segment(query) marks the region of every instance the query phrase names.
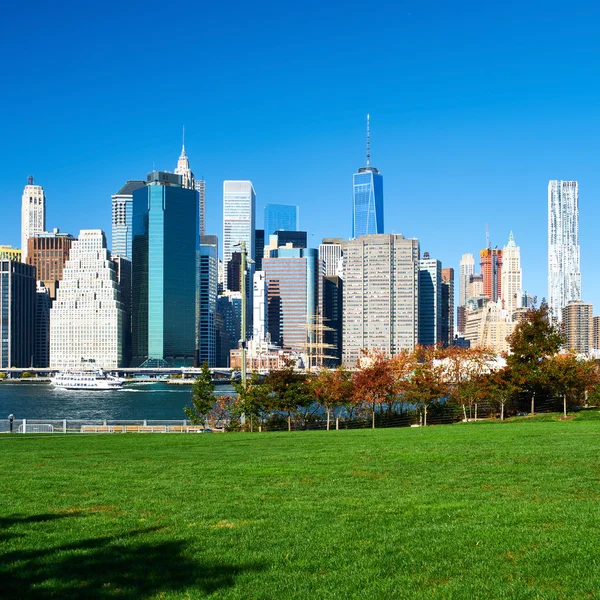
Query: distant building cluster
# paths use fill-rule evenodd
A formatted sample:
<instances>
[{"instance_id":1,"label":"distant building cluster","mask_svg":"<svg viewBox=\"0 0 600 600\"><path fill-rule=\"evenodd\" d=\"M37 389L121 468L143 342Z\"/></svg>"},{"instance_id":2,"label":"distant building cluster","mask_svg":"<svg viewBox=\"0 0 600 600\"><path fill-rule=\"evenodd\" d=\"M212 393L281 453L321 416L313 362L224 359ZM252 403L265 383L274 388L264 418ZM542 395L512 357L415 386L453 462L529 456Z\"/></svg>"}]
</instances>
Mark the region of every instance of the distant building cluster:
<instances>
[{"instance_id":1,"label":"distant building cluster","mask_svg":"<svg viewBox=\"0 0 600 600\"><path fill-rule=\"evenodd\" d=\"M242 326L247 336L246 359L249 370L270 370L290 356L307 368L339 365L354 366L365 349L392 355L422 345L487 346L499 353L509 351L507 338L533 301L523 288L520 250L511 231L503 248L487 244L478 254L465 253L460 260L455 290L455 271L420 249L419 239L384 232L383 176L370 162L370 121L368 117L366 164L352 176L352 234L349 239L325 238L318 247L309 247L307 232L299 230L299 207L268 202L264 210L263 229L256 226L257 195L251 180L227 180L222 183L223 221L221 256L218 235L206 235L206 182L194 177L184 145L173 173L153 170L143 179L128 180L112 197L112 251L102 230L82 230L77 236L46 228L46 195L30 176L22 196L21 249L0 245L0 367L96 368L185 366L240 367ZM594 317L591 304L582 302L578 224L578 184L574 181L550 181L548 189L548 301L552 313L563 328L569 348L586 354L600 346L600 317Z\"/></svg>"}]
</instances>

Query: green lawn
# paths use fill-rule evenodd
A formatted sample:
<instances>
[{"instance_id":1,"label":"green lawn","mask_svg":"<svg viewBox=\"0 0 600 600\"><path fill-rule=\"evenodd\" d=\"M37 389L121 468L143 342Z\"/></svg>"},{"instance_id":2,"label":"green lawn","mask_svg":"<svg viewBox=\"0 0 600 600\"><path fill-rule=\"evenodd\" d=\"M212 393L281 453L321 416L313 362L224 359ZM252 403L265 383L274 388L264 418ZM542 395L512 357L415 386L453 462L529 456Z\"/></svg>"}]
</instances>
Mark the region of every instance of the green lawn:
<instances>
[{"instance_id":1,"label":"green lawn","mask_svg":"<svg viewBox=\"0 0 600 600\"><path fill-rule=\"evenodd\" d=\"M151 434L0 436L0 598L312 598L600 598L600 414L584 412L571 421L522 419L518 422L462 424L435 427L377 430L243 434Z\"/></svg>"}]
</instances>

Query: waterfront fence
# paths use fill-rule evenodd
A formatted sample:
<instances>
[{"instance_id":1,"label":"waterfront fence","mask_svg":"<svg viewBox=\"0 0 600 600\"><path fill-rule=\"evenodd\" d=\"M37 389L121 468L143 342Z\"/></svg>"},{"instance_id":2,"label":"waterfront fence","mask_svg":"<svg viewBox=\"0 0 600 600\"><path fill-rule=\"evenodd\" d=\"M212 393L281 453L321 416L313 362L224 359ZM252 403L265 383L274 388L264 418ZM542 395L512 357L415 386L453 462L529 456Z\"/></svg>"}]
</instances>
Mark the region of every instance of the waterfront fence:
<instances>
[{"instance_id":1,"label":"waterfront fence","mask_svg":"<svg viewBox=\"0 0 600 600\"><path fill-rule=\"evenodd\" d=\"M223 427L214 427L208 424L206 428L200 425L193 425L187 420L118 420L86 419L13 419L13 433L61 433L65 434L76 433L97 433L110 434L133 433L193 433L214 432L224 432ZM0 419L0 433L10 433L10 421L6 419Z\"/></svg>"}]
</instances>

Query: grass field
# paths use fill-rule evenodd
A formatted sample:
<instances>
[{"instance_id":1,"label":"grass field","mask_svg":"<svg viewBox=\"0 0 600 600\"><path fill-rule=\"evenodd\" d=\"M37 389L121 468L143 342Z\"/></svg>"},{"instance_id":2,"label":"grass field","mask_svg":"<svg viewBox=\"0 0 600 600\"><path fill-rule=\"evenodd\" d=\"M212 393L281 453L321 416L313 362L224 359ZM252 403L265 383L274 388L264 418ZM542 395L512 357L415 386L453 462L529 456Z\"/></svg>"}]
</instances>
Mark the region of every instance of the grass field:
<instances>
[{"instance_id":1,"label":"grass field","mask_svg":"<svg viewBox=\"0 0 600 600\"><path fill-rule=\"evenodd\" d=\"M462 424L425 428L255 434L169 435L153 434L0 436L0 598L314 598L600 598L600 413L589 411L565 423L548 417L507 423Z\"/></svg>"}]
</instances>

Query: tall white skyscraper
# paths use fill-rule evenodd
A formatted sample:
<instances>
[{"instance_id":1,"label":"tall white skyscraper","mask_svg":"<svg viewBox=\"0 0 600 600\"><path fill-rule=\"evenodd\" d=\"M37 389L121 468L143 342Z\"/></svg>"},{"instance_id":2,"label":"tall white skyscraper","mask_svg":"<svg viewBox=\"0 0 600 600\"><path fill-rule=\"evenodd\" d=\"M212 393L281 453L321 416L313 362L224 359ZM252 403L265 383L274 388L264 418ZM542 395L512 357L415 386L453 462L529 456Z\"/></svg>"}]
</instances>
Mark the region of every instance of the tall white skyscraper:
<instances>
[{"instance_id":1,"label":"tall white skyscraper","mask_svg":"<svg viewBox=\"0 0 600 600\"><path fill-rule=\"evenodd\" d=\"M35 185L33 176L30 176L23 192L22 199L21 245L22 257L22 262L27 262L27 240L31 237L44 232L46 229L46 200L43 187L39 185Z\"/></svg>"},{"instance_id":2,"label":"tall white skyscraper","mask_svg":"<svg viewBox=\"0 0 600 600\"><path fill-rule=\"evenodd\" d=\"M580 248L578 241L578 183L574 181L550 180L548 187L548 303L554 317L562 322L562 310L569 302L581 300Z\"/></svg>"},{"instance_id":3,"label":"tall white skyscraper","mask_svg":"<svg viewBox=\"0 0 600 600\"><path fill-rule=\"evenodd\" d=\"M343 278L343 250L345 245L345 241L341 239L324 239L322 244L319 247L319 258L323 261L325 270L325 276L338 276Z\"/></svg>"},{"instance_id":4,"label":"tall white skyscraper","mask_svg":"<svg viewBox=\"0 0 600 600\"><path fill-rule=\"evenodd\" d=\"M507 245L504 247L502 255L503 259L501 277L501 296L502 308L507 311L508 315L511 317L515 310L521 307L523 291L522 288L522 271L520 261L520 247L516 245L512 231L511 230Z\"/></svg>"},{"instance_id":5,"label":"tall white skyscraper","mask_svg":"<svg viewBox=\"0 0 600 600\"><path fill-rule=\"evenodd\" d=\"M110 260L110 254L106 247L106 239L103 230L82 230L77 241L73 243L68 260L63 271L63 279L57 291L57 296L50 311L50 367L61 369L89 367L104 368L114 368L123 366L124 309L121 299L115 263Z\"/></svg>"},{"instance_id":6,"label":"tall white skyscraper","mask_svg":"<svg viewBox=\"0 0 600 600\"><path fill-rule=\"evenodd\" d=\"M354 367L363 349L381 351L388 355L393 355L404 349L412 350L418 344L419 304L419 240L407 239L400 235L377 234L363 236L347 242L345 257L343 299L343 362L348 367Z\"/></svg>"},{"instance_id":7,"label":"tall white skyscraper","mask_svg":"<svg viewBox=\"0 0 600 600\"><path fill-rule=\"evenodd\" d=\"M471 277L474 273L474 268L475 262L473 254L467 253L469 254L463 254L460 262L459 275L459 306L465 306L469 295L468 291Z\"/></svg>"},{"instance_id":8,"label":"tall white skyscraper","mask_svg":"<svg viewBox=\"0 0 600 600\"><path fill-rule=\"evenodd\" d=\"M184 144L182 144L182 150L179 158L177 164L177 166L174 171L175 174L181 175L182 181L181 187L188 189L195 189L194 175L190 169L189 160L186 153Z\"/></svg>"},{"instance_id":9,"label":"tall white skyscraper","mask_svg":"<svg viewBox=\"0 0 600 600\"><path fill-rule=\"evenodd\" d=\"M234 251L240 251L235 245L245 241L248 257L254 259L255 215L256 194L251 181L224 181L223 186L223 260L225 271Z\"/></svg>"}]
</instances>

